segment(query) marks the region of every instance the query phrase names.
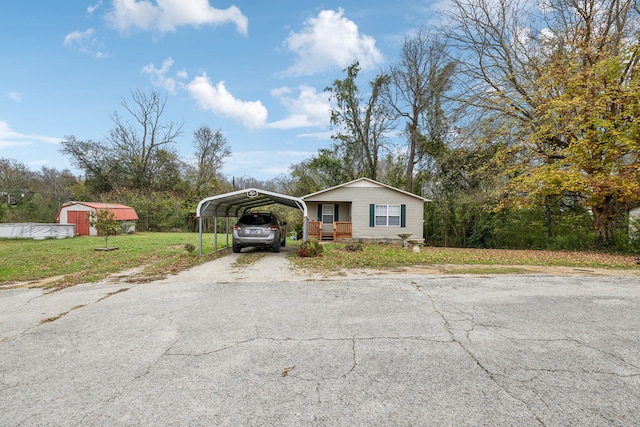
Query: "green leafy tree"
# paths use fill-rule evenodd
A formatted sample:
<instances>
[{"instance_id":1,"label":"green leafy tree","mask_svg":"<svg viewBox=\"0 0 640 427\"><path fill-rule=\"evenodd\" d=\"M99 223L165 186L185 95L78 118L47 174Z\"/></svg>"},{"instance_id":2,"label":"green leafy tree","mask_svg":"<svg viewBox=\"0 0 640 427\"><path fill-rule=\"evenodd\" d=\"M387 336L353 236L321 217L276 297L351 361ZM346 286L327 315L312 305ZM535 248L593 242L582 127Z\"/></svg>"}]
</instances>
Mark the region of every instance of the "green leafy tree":
<instances>
[{"instance_id":1,"label":"green leafy tree","mask_svg":"<svg viewBox=\"0 0 640 427\"><path fill-rule=\"evenodd\" d=\"M465 101L469 106L483 112L510 141L509 146L499 155L509 184L506 202L545 205L551 200L576 195L592 210L595 240L601 247L613 244L617 203L638 197L638 40L637 25L640 11L635 0L614 0L603 2L596 0L573 1L551 0L543 3L479 0L453 0L453 7L447 11L452 23L449 35L453 47L464 53L460 68L465 79L459 82L467 94Z\"/></svg>"},{"instance_id":2,"label":"green leafy tree","mask_svg":"<svg viewBox=\"0 0 640 427\"><path fill-rule=\"evenodd\" d=\"M98 234L104 238L105 242L105 248L108 248L108 237L121 233L121 225L115 218L114 212L108 209L97 209L96 212L92 212L90 216L90 225L96 228Z\"/></svg>"},{"instance_id":3,"label":"green leafy tree","mask_svg":"<svg viewBox=\"0 0 640 427\"><path fill-rule=\"evenodd\" d=\"M71 163L84 172L85 192L94 193L100 193L110 191L117 185L113 176L114 172L113 164L115 161L110 151L109 147L100 141L88 140L78 140L74 135L67 135L60 143L61 147L60 152L71 157Z\"/></svg>"},{"instance_id":4,"label":"green leafy tree","mask_svg":"<svg viewBox=\"0 0 640 427\"><path fill-rule=\"evenodd\" d=\"M624 48L618 56L611 57L609 52L598 55L586 62L570 53L563 54L540 78L540 84L551 87L560 92L557 96L539 104L537 110L539 118L536 130L531 136L531 145L539 147L539 142L555 138L561 141L546 152L528 150L526 173L521 174L513 181L521 188L541 197L557 194L578 194L591 209L597 246L608 246L614 242L614 222L617 204L637 201L640 193L640 82L640 71L628 61L637 62L636 53Z\"/></svg>"}]
</instances>

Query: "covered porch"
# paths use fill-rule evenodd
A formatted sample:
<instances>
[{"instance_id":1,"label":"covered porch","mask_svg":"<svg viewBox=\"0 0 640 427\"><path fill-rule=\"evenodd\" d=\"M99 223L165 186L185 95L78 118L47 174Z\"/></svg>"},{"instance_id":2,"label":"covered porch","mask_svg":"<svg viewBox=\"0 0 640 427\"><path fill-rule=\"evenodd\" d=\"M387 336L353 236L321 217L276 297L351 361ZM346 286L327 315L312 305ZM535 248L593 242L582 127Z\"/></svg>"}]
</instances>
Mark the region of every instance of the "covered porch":
<instances>
[{"instance_id":1,"label":"covered porch","mask_svg":"<svg viewBox=\"0 0 640 427\"><path fill-rule=\"evenodd\" d=\"M327 240L336 242L340 239L351 239L353 231L352 218L352 203L343 201L325 202L319 203L310 210L316 214L314 219L310 214L309 227L309 233L308 235L310 239Z\"/></svg>"},{"instance_id":2,"label":"covered porch","mask_svg":"<svg viewBox=\"0 0 640 427\"><path fill-rule=\"evenodd\" d=\"M331 240L336 243L340 239L352 239L352 222L338 221L334 221L331 225L327 225L320 221L309 221L309 239L326 240Z\"/></svg>"}]
</instances>

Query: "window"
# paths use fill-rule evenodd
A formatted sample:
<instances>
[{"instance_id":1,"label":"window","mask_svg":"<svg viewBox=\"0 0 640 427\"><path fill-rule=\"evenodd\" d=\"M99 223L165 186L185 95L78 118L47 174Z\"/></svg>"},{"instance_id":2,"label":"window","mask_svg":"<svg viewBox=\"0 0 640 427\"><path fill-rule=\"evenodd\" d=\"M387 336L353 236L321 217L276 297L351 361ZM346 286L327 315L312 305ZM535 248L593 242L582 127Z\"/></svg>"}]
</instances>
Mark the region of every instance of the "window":
<instances>
[{"instance_id":1,"label":"window","mask_svg":"<svg viewBox=\"0 0 640 427\"><path fill-rule=\"evenodd\" d=\"M393 227L401 227L401 205L375 205L375 227L382 227L386 226Z\"/></svg>"},{"instance_id":2,"label":"window","mask_svg":"<svg viewBox=\"0 0 640 427\"><path fill-rule=\"evenodd\" d=\"M323 204L322 207L322 222L325 224L333 224L334 220L334 215L335 209L333 204Z\"/></svg>"}]
</instances>

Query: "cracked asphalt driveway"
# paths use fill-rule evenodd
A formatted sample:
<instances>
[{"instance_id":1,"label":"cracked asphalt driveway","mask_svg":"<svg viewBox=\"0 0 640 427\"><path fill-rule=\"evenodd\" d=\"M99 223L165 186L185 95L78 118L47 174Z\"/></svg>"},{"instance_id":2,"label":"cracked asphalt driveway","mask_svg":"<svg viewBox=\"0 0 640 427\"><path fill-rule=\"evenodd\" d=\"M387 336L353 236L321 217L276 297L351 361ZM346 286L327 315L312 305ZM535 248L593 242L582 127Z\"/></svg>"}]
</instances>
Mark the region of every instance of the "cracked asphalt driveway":
<instances>
[{"instance_id":1,"label":"cracked asphalt driveway","mask_svg":"<svg viewBox=\"0 0 640 427\"><path fill-rule=\"evenodd\" d=\"M443 276L399 272L321 277L287 272L285 257L270 253L240 274L226 257L162 281L136 285L117 283L81 285L48 294L34 288L0 291L0 426L170 425L395 425L472 425L565 426L640 425L640 285L636 277L592 277L539 275Z\"/></svg>"}]
</instances>

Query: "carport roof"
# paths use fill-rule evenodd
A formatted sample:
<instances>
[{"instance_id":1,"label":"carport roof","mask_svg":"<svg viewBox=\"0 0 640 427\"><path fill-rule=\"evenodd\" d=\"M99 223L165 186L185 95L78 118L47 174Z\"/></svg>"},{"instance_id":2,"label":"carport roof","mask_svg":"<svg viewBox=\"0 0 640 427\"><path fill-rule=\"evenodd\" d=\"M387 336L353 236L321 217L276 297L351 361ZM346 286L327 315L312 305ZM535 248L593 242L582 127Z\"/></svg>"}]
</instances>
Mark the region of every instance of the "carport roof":
<instances>
[{"instance_id":1,"label":"carport roof","mask_svg":"<svg viewBox=\"0 0 640 427\"><path fill-rule=\"evenodd\" d=\"M205 198L199 202L196 213L196 217L238 217L250 209L265 206L276 203L296 208L302 210L305 217L307 216L307 207L304 201L299 198L287 195L254 188L250 188Z\"/></svg>"}]
</instances>

